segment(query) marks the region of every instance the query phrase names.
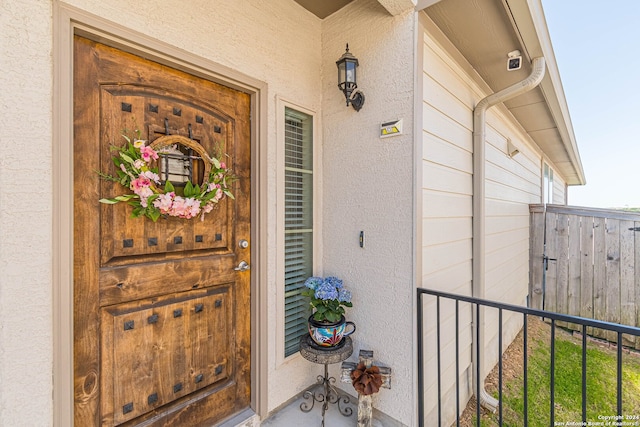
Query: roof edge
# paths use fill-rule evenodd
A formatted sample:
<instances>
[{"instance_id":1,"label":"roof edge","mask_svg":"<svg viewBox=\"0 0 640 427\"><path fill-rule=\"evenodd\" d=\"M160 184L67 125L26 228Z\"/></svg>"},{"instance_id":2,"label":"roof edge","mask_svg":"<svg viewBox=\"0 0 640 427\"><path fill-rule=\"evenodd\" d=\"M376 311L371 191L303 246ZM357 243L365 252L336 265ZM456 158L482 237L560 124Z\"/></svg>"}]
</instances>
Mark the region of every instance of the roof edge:
<instances>
[{"instance_id":1,"label":"roof edge","mask_svg":"<svg viewBox=\"0 0 640 427\"><path fill-rule=\"evenodd\" d=\"M502 0L506 9L510 15L515 29L519 36L526 55L531 59L538 56L544 56L547 64L547 72L540 86L557 126L565 148L571 160L575 178L567 180L568 185L586 185L586 180L565 96L542 5L540 0Z\"/></svg>"}]
</instances>

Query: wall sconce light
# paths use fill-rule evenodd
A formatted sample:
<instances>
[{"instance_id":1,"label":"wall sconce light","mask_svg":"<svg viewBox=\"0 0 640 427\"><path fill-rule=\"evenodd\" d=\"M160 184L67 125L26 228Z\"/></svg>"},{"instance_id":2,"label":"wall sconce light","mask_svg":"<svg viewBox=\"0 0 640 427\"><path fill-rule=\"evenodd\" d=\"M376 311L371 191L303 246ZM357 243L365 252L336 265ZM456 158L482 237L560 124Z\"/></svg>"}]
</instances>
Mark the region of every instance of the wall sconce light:
<instances>
[{"instance_id":1,"label":"wall sconce light","mask_svg":"<svg viewBox=\"0 0 640 427\"><path fill-rule=\"evenodd\" d=\"M347 108L350 103L357 112L362 108L365 99L364 94L360 91L355 90L357 87L356 68L358 67L358 59L349 52L349 47L347 43L345 52L336 63L338 70L338 86L345 96Z\"/></svg>"}]
</instances>

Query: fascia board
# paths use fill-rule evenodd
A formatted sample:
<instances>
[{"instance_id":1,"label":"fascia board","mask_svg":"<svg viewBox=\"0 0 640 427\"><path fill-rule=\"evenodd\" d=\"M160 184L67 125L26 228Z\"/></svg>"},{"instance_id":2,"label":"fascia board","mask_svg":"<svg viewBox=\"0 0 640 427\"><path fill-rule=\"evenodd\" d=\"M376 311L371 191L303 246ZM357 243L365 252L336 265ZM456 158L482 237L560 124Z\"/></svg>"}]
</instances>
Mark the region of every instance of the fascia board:
<instances>
[{"instance_id":1,"label":"fascia board","mask_svg":"<svg viewBox=\"0 0 640 427\"><path fill-rule=\"evenodd\" d=\"M418 12L442 0L418 0L414 3L416 3L415 7L415 11Z\"/></svg>"}]
</instances>

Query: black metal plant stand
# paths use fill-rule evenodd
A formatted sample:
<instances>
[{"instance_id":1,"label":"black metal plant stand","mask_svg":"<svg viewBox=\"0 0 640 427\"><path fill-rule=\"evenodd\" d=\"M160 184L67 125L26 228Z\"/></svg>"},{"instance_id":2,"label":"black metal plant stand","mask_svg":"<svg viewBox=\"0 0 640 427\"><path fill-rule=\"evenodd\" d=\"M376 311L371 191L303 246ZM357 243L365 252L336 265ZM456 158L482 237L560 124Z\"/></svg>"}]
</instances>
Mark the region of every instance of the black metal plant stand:
<instances>
[{"instance_id":1,"label":"black metal plant stand","mask_svg":"<svg viewBox=\"0 0 640 427\"><path fill-rule=\"evenodd\" d=\"M350 357L353 351L353 345L350 337L344 337L340 344L336 347L328 348L317 346L308 334L300 337L300 352L303 357L311 362L324 365L324 376L319 375L317 378L317 384L302 394L305 401L301 403L300 408L303 412L310 412L313 408L316 402L322 405L322 421L321 426L325 427L325 414L329 404L336 404L340 413L345 417L353 415L353 408L345 405L350 403L350 396L341 392L333 385L336 381L335 377L330 377L328 373L328 365L331 364L341 362Z\"/></svg>"}]
</instances>

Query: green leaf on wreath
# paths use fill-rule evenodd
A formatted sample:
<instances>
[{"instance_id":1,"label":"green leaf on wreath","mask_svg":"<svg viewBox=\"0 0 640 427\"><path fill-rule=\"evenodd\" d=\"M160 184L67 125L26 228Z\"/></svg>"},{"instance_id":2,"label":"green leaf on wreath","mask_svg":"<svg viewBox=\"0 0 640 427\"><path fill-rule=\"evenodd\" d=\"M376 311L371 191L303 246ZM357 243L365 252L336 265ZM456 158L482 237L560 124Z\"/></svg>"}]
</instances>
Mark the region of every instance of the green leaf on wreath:
<instances>
[{"instance_id":1,"label":"green leaf on wreath","mask_svg":"<svg viewBox=\"0 0 640 427\"><path fill-rule=\"evenodd\" d=\"M156 222L161 215L160 211L156 208L149 208L147 211L147 216L155 222Z\"/></svg>"},{"instance_id":2,"label":"green leaf on wreath","mask_svg":"<svg viewBox=\"0 0 640 427\"><path fill-rule=\"evenodd\" d=\"M99 200L100 203L109 204L115 204L119 202L118 200L112 199L111 199L104 198Z\"/></svg>"},{"instance_id":3,"label":"green leaf on wreath","mask_svg":"<svg viewBox=\"0 0 640 427\"><path fill-rule=\"evenodd\" d=\"M187 181L184 188L184 196L188 198L191 197L193 197L195 194L193 185L192 185L191 181Z\"/></svg>"},{"instance_id":4,"label":"green leaf on wreath","mask_svg":"<svg viewBox=\"0 0 640 427\"><path fill-rule=\"evenodd\" d=\"M115 204L119 202L129 201L130 200L136 197L136 196L137 195L134 194L130 195L124 195L118 196L114 198L104 198L99 200L100 203L111 204Z\"/></svg>"},{"instance_id":5,"label":"green leaf on wreath","mask_svg":"<svg viewBox=\"0 0 640 427\"><path fill-rule=\"evenodd\" d=\"M120 157L127 162L133 165L134 164L134 160L126 154L124 153L120 153Z\"/></svg>"}]
</instances>

